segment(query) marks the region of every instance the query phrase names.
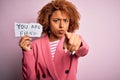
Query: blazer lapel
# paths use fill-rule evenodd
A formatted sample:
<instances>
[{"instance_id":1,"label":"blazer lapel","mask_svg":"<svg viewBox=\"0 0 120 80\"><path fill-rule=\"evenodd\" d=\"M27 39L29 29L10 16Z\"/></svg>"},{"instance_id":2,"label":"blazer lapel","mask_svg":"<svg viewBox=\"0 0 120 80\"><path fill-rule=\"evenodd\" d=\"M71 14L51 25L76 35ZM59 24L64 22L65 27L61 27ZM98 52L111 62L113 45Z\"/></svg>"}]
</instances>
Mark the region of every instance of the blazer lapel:
<instances>
[{"instance_id":1,"label":"blazer lapel","mask_svg":"<svg viewBox=\"0 0 120 80\"><path fill-rule=\"evenodd\" d=\"M45 35L43 39L42 37L42 43L41 41L42 47L42 53L45 60L45 62L47 66L49 72L53 78L53 79L58 80L59 80L55 67L54 63L52 59L52 56L50 50L49 39L47 35Z\"/></svg>"},{"instance_id":2,"label":"blazer lapel","mask_svg":"<svg viewBox=\"0 0 120 80\"><path fill-rule=\"evenodd\" d=\"M70 69L71 59L71 54L70 56L69 51L65 52L64 48L63 50L63 45L65 37L63 37L58 44L55 55L54 62L55 66L58 76L60 76L60 80L63 79L64 80L65 75L63 74L65 71Z\"/></svg>"}]
</instances>

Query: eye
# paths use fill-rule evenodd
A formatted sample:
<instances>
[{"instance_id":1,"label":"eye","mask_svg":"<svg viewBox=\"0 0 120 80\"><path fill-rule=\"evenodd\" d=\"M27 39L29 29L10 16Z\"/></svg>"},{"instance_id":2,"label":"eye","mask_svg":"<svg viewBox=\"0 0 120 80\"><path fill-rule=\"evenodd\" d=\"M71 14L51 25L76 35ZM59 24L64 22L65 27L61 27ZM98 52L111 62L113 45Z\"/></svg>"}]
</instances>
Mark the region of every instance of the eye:
<instances>
[{"instance_id":1,"label":"eye","mask_svg":"<svg viewBox=\"0 0 120 80\"><path fill-rule=\"evenodd\" d=\"M64 22L69 22L69 20L68 19L64 19Z\"/></svg>"},{"instance_id":2,"label":"eye","mask_svg":"<svg viewBox=\"0 0 120 80\"><path fill-rule=\"evenodd\" d=\"M58 22L60 20L58 19L53 19L54 22Z\"/></svg>"}]
</instances>

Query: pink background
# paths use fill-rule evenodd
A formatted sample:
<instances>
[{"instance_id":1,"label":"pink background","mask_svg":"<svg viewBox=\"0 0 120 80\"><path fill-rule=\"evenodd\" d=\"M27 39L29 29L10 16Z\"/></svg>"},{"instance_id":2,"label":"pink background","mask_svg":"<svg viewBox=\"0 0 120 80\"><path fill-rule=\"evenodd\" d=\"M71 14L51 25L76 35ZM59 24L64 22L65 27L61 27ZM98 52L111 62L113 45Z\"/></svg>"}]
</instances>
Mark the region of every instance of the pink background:
<instances>
[{"instance_id":1,"label":"pink background","mask_svg":"<svg viewBox=\"0 0 120 80\"><path fill-rule=\"evenodd\" d=\"M68 0L75 4L81 14L81 19L80 24L81 22L80 29L75 33L81 34L85 40L88 44L90 48L88 55L84 57L79 59L78 73L77 76L78 80L120 80L120 1L118 0ZM0 0L0 80L21 80L22 78L21 69L21 65L22 55L21 50L18 45L19 39L21 38L16 38L14 34L14 23L17 22L36 22L37 13L41 8L43 5L52 0Z\"/></svg>"}]
</instances>

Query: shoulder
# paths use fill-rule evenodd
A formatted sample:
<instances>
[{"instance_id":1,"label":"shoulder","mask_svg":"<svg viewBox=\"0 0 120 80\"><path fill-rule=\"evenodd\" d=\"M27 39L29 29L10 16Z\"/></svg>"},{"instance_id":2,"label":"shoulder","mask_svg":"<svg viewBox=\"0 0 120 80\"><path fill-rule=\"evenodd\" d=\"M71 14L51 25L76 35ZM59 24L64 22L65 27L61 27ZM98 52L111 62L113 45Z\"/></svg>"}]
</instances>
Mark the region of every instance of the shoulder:
<instances>
[{"instance_id":1,"label":"shoulder","mask_svg":"<svg viewBox=\"0 0 120 80\"><path fill-rule=\"evenodd\" d=\"M37 38L35 38L32 42L32 44L36 44L41 43L41 42L46 40L47 38L48 40L48 35L42 35L41 37Z\"/></svg>"}]
</instances>

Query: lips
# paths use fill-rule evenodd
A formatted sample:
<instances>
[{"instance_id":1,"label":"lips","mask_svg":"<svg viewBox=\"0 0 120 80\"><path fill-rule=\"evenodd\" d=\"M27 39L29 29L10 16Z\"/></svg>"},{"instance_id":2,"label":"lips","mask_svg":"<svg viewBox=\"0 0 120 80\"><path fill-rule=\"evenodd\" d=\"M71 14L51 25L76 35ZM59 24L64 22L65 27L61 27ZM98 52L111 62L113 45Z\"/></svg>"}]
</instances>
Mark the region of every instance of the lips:
<instances>
[{"instance_id":1,"label":"lips","mask_svg":"<svg viewBox=\"0 0 120 80\"><path fill-rule=\"evenodd\" d=\"M66 32L63 30L59 30L60 35L61 34L64 34Z\"/></svg>"}]
</instances>

